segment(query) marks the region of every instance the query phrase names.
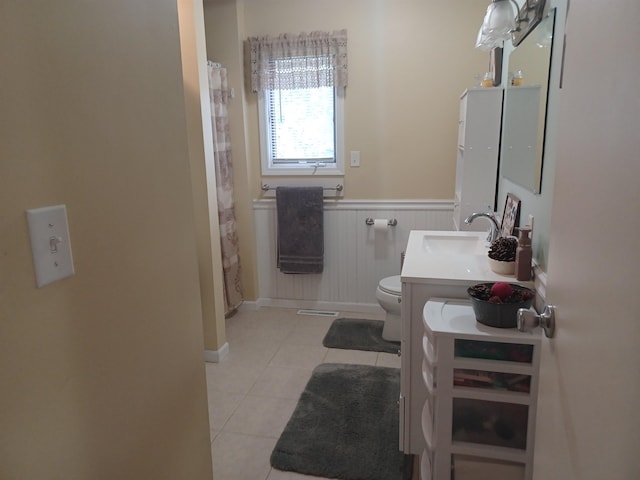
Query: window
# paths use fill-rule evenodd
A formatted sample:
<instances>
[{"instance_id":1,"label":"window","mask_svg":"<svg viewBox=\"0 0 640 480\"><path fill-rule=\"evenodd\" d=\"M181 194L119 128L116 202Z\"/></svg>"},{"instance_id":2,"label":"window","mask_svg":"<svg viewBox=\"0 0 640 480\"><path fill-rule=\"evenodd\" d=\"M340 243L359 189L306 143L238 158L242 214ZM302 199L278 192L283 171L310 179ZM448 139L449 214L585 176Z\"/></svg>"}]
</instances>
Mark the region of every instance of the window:
<instances>
[{"instance_id":1,"label":"window","mask_svg":"<svg viewBox=\"0 0 640 480\"><path fill-rule=\"evenodd\" d=\"M269 37L251 38L252 91L260 93L258 98L262 171L263 175L344 175L344 137L343 133L344 89L346 85L346 31L331 34L319 32L294 36L285 34L275 38Z\"/></svg>"},{"instance_id":2,"label":"window","mask_svg":"<svg viewBox=\"0 0 640 480\"><path fill-rule=\"evenodd\" d=\"M259 100L260 129L262 173L268 175L304 174L339 175L344 174L343 145L343 99L334 87L317 87L281 90L266 90L261 93Z\"/></svg>"}]
</instances>

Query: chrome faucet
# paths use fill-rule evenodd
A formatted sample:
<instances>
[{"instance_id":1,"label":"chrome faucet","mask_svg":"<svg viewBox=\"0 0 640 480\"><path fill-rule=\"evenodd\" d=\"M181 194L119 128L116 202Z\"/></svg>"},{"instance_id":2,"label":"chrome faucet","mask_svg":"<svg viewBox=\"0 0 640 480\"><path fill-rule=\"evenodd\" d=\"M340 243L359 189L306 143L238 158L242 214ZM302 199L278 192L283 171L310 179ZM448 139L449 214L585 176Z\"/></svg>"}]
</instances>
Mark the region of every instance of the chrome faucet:
<instances>
[{"instance_id":1,"label":"chrome faucet","mask_svg":"<svg viewBox=\"0 0 640 480\"><path fill-rule=\"evenodd\" d=\"M481 217L486 218L490 220L490 230L487 237L487 242L492 243L500 236L500 228L494 215L492 212L484 213L486 212L480 212L469 215L465 220L465 224L470 224L477 218Z\"/></svg>"}]
</instances>

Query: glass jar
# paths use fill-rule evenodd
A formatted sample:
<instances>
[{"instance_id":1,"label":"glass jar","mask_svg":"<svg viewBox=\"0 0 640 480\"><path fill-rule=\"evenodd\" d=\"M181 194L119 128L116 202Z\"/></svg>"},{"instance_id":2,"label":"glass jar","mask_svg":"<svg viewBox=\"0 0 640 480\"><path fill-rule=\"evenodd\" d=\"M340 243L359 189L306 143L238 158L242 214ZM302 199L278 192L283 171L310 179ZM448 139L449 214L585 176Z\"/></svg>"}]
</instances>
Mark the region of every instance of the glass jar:
<instances>
[{"instance_id":1,"label":"glass jar","mask_svg":"<svg viewBox=\"0 0 640 480\"><path fill-rule=\"evenodd\" d=\"M481 87L493 87L493 80L491 72L486 72L481 82Z\"/></svg>"},{"instance_id":2,"label":"glass jar","mask_svg":"<svg viewBox=\"0 0 640 480\"><path fill-rule=\"evenodd\" d=\"M513 74L512 81L513 82L511 82L513 86L520 86L524 84L523 74L522 70L518 70Z\"/></svg>"}]
</instances>

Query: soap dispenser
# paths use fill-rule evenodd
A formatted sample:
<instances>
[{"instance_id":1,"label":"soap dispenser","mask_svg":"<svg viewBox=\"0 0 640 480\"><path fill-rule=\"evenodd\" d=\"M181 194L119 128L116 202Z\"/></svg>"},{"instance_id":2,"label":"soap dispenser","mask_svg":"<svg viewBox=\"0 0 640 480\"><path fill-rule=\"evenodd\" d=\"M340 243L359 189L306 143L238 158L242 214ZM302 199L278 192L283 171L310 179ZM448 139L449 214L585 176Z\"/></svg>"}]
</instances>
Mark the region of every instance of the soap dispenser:
<instances>
[{"instance_id":1,"label":"soap dispenser","mask_svg":"<svg viewBox=\"0 0 640 480\"><path fill-rule=\"evenodd\" d=\"M515 269L516 279L520 281L527 281L531 279L532 259L532 251L530 234L532 230L529 226L518 228L519 232L518 245L516 250Z\"/></svg>"}]
</instances>

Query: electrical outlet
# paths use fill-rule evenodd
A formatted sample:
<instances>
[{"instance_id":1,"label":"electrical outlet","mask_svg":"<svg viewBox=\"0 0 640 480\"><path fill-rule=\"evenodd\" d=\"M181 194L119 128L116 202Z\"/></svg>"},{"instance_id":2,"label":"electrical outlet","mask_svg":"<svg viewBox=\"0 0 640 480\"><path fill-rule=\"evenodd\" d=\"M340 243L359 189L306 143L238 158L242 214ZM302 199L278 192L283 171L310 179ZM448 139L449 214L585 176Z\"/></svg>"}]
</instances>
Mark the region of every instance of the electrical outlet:
<instances>
[{"instance_id":1,"label":"electrical outlet","mask_svg":"<svg viewBox=\"0 0 640 480\"><path fill-rule=\"evenodd\" d=\"M533 231L534 223L534 216L530 214L529 216L528 214L528 224Z\"/></svg>"},{"instance_id":2,"label":"electrical outlet","mask_svg":"<svg viewBox=\"0 0 640 480\"><path fill-rule=\"evenodd\" d=\"M350 163L351 167L359 167L360 165L360 151L351 151L350 156Z\"/></svg>"}]
</instances>

